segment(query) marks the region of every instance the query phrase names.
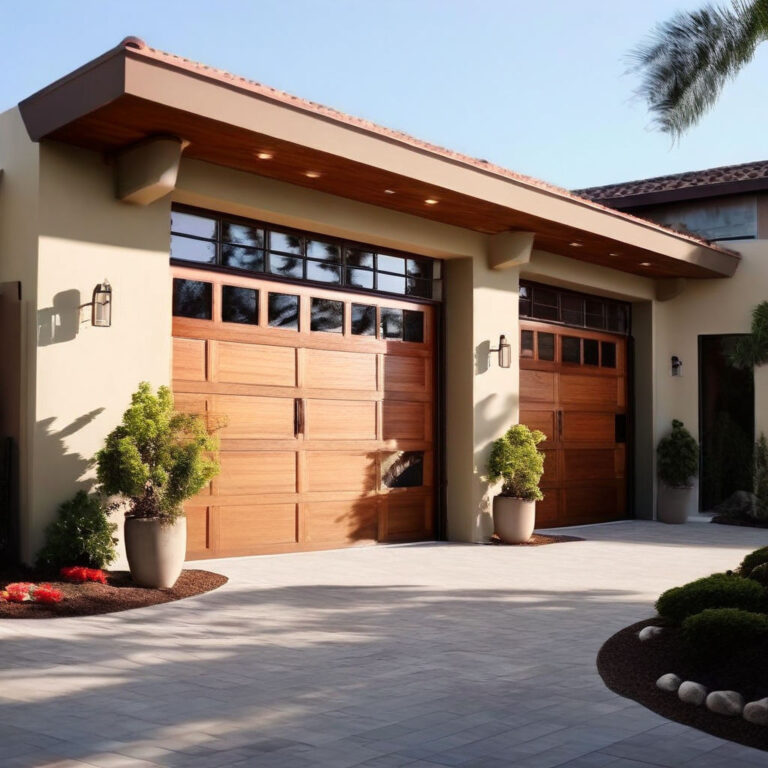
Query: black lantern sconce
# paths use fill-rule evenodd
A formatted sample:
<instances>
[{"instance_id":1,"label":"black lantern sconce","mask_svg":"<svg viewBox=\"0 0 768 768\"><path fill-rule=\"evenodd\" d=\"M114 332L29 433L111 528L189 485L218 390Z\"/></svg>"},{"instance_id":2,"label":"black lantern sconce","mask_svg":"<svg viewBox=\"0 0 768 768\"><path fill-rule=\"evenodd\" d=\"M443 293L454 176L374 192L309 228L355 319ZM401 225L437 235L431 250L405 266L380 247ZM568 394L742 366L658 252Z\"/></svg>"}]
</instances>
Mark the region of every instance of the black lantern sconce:
<instances>
[{"instance_id":1,"label":"black lantern sconce","mask_svg":"<svg viewBox=\"0 0 768 768\"><path fill-rule=\"evenodd\" d=\"M502 334L499 340L499 344L498 348L493 348L489 349L489 352L498 352L498 363L500 368L511 368L511 346L507 340L505 335Z\"/></svg>"},{"instance_id":2,"label":"black lantern sconce","mask_svg":"<svg viewBox=\"0 0 768 768\"><path fill-rule=\"evenodd\" d=\"M110 327L112 316L112 290L109 281L106 279L94 288L92 300L92 325L95 327Z\"/></svg>"},{"instance_id":3,"label":"black lantern sconce","mask_svg":"<svg viewBox=\"0 0 768 768\"><path fill-rule=\"evenodd\" d=\"M683 368L683 363L682 359L675 355L671 356L671 375L679 377L682 376Z\"/></svg>"}]
</instances>

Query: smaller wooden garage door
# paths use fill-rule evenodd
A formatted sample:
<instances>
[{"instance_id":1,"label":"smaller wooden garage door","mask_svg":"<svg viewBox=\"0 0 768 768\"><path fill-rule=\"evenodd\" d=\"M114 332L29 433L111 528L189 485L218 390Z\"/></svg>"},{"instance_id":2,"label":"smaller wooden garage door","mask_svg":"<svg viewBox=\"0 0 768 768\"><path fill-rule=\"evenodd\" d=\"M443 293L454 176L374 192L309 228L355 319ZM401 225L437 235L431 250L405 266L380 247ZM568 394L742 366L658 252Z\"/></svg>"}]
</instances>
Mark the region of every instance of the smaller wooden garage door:
<instances>
[{"instance_id":1,"label":"smaller wooden garage door","mask_svg":"<svg viewBox=\"0 0 768 768\"><path fill-rule=\"evenodd\" d=\"M521 325L520 392L520 422L545 433L548 439L540 445L546 456L541 488L545 498L537 504L537 527L548 527L615 520L626 516L626 465L627 363L626 337L579 329L562 328L551 324L523 321Z\"/></svg>"},{"instance_id":2,"label":"smaller wooden garage door","mask_svg":"<svg viewBox=\"0 0 768 768\"><path fill-rule=\"evenodd\" d=\"M187 504L188 559L326 548L378 541L403 541L430 538L433 532L434 398L434 306L176 267L174 268L173 389L178 410L207 414L213 422L227 421L221 432L221 472L204 492Z\"/></svg>"}]
</instances>

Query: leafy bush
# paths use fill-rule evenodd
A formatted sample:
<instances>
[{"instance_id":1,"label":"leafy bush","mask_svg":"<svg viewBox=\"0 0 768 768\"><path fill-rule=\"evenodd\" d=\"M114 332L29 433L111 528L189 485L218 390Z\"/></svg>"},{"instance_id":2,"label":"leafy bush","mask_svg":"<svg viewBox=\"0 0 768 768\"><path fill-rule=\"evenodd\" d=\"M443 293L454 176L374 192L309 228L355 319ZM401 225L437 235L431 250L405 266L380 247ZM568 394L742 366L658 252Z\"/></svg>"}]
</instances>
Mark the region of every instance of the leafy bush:
<instances>
[{"instance_id":1,"label":"leafy bush","mask_svg":"<svg viewBox=\"0 0 768 768\"><path fill-rule=\"evenodd\" d=\"M666 591L657 599L656 608L659 615L677 625L681 624L685 619L706 609L717 608L737 608L746 611L761 611L765 589L759 583L733 574L720 574L712 575Z\"/></svg>"},{"instance_id":2,"label":"leafy bush","mask_svg":"<svg viewBox=\"0 0 768 768\"><path fill-rule=\"evenodd\" d=\"M44 568L59 568L63 566L77 565L101 569L113 561L116 555L114 534L118 525L110 522L98 497L79 491L73 498L61 504L58 511L58 519L51 523L46 530L46 542L37 555L37 566Z\"/></svg>"},{"instance_id":3,"label":"leafy bush","mask_svg":"<svg viewBox=\"0 0 768 768\"><path fill-rule=\"evenodd\" d=\"M753 456L753 492L757 501L751 516L758 520L763 520L768 519L768 441L762 432L754 445Z\"/></svg>"},{"instance_id":4,"label":"leafy bush","mask_svg":"<svg viewBox=\"0 0 768 768\"><path fill-rule=\"evenodd\" d=\"M198 493L219 472L219 464L210 454L218 449L218 440L211 435L204 419L197 415L174 412L173 398L169 388L161 386L154 395L149 384L142 381L120 423L107 437L105 445L96 455L98 478L106 495L119 494L130 499L130 507L126 515L131 517L160 518L170 522L183 513L182 502Z\"/></svg>"},{"instance_id":5,"label":"leafy bush","mask_svg":"<svg viewBox=\"0 0 768 768\"><path fill-rule=\"evenodd\" d=\"M762 563L751 570L749 574L748 578L760 584L764 587L768 587L768 563Z\"/></svg>"},{"instance_id":6,"label":"leafy bush","mask_svg":"<svg viewBox=\"0 0 768 768\"><path fill-rule=\"evenodd\" d=\"M681 421L674 419L672 423L672 432L661 440L657 448L657 469L659 478L672 488L688 487L692 478L697 476L698 472L699 450L696 442Z\"/></svg>"},{"instance_id":7,"label":"leafy bush","mask_svg":"<svg viewBox=\"0 0 768 768\"><path fill-rule=\"evenodd\" d=\"M540 430L530 430L526 425L514 425L504 435L493 443L488 463L488 476L491 483L503 479L501 495L531 501L542 500L543 495L538 487L543 472L544 454L537 449L537 445L547 438Z\"/></svg>"},{"instance_id":8,"label":"leafy bush","mask_svg":"<svg viewBox=\"0 0 768 768\"><path fill-rule=\"evenodd\" d=\"M729 356L731 364L738 368L748 369L765 364L768 360L768 301L762 301L753 308L752 314L751 333L737 340L733 350Z\"/></svg>"},{"instance_id":9,"label":"leafy bush","mask_svg":"<svg viewBox=\"0 0 768 768\"><path fill-rule=\"evenodd\" d=\"M768 616L734 608L709 608L685 619L682 625L683 636L690 647L691 653L701 658L714 659L723 659L743 651L768 636Z\"/></svg>"},{"instance_id":10,"label":"leafy bush","mask_svg":"<svg viewBox=\"0 0 768 768\"><path fill-rule=\"evenodd\" d=\"M768 562L768 546L758 549L745 556L739 567L739 574L744 577L749 577L754 569L759 566Z\"/></svg>"}]
</instances>

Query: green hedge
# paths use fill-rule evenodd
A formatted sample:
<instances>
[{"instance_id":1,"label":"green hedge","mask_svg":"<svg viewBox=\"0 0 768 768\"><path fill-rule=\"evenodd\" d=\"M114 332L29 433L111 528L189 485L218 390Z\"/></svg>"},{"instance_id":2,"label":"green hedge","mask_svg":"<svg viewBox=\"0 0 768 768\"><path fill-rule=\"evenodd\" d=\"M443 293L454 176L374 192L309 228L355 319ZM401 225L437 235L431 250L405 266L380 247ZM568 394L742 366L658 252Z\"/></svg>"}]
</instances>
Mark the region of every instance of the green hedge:
<instances>
[{"instance_id":1,"label":"green hedge","mask_svg":"<svg viewBox=\"0 0 768 768\"><path fill-rule=\"evenodd\" d=\"M749 577L752 571L759 566L768 563L768 547L762 547L745 556L740 566L739 570L740 576Z\"/></svg>"},{"instance_id":2,"label":"green hedge","mask_svg":"<svg viewBox=\"0 0 768 768\"><path fill-rule=\"evenodd\" d=\"M683 635L693 655L710 660L726 658L736 653L740 653L768 637L768 616L734 608L709 608L687 618L683 621L682 628Z\"/></svg>"},{"instance_id":3,"label":"green hedge","mask_svg":"<svg viewBox=\"0 0 768 768\"><path fill-rule=\"evenodd\" d=\"M686 618L711 608L731 608L757 612L762 609L765 591L762 585L755 581L732 574L715 574L666 591L657 599L656 608L660 616L677 625L681 624Z\"/></svg>"}]
</instances>

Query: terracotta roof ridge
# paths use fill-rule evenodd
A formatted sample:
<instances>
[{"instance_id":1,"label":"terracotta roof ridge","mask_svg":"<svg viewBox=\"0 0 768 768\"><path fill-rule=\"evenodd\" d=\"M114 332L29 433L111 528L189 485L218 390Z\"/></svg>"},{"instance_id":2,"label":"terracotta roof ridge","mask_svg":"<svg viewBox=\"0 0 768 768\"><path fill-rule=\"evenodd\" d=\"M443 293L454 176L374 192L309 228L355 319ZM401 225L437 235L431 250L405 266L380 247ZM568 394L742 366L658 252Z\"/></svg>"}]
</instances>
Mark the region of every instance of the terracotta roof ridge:
<instances>
[{"instance_id":1,"label":"terracotta roof ridge","mask_svg":"<svg viewBox=\"0 0 768 768\"><path fill-rule=\"evenodd\" d=\"M610 207L562 187L511 170L483 159L478 159L433 143L421 140L405 132L389 128L373 122L286 92L245 77L149 46L139 37L127 37L117 46L133 54L138 54L212 78L235 85L296 108L306 110L338 122L406 144L416 149L443 157L493 175L500 176L571 201L642 225L738 258L739 254L694 235L682 233L648 220Z\"/></svg>"}]
</instances>

